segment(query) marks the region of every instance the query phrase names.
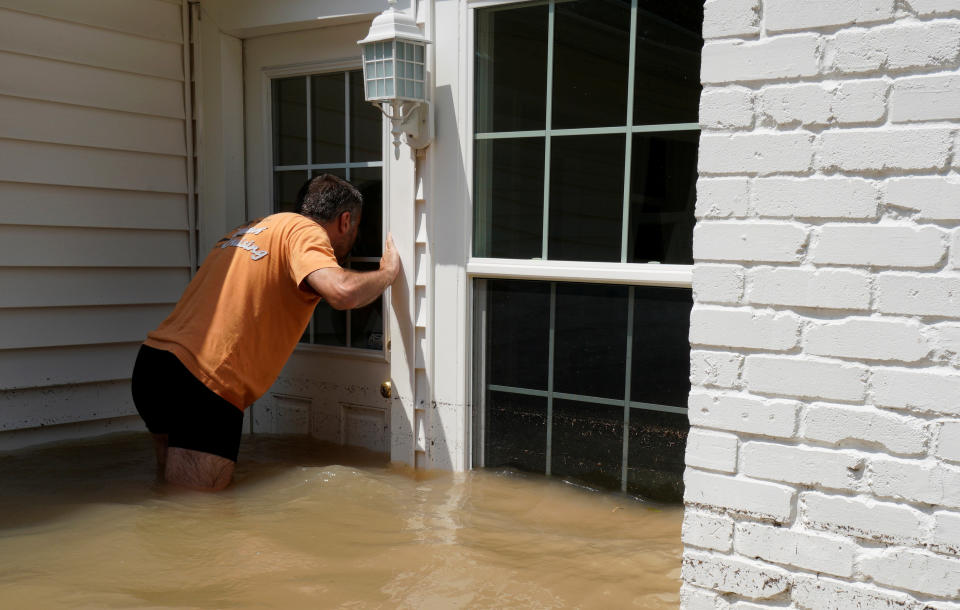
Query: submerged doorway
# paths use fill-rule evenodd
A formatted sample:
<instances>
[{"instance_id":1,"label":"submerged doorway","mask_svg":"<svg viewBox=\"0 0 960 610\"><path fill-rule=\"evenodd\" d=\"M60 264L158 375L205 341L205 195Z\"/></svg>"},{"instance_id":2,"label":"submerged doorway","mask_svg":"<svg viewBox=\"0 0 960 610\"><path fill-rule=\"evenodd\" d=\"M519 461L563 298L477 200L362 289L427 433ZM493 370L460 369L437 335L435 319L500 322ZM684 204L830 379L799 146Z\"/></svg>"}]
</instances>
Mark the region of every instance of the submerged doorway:
<instances>
[{"instance_id":1,"label":"submerged doorway","mask_svg":"<svg viewBox=\"0 0 960 610\"><path fill-rule=\"evenodd\" d=\"M385 232L384 195L384 131L380 112L364 101L360 57L356 44L370 26L363 22L246 39L244 43L244 62L248 219L294 210L297 192L307 179L328 172L354 182L365 198L358 240L344 266L359 270L378 267ZM252 407L251 432L307 434L321 440L388 454L390 449L391 400L380 394L381 383L391 378L389 359L389 330L386 326L383 297L363 309L337 312L321 301L299 344L272 389Z\"/></svg>"}]
</instances>

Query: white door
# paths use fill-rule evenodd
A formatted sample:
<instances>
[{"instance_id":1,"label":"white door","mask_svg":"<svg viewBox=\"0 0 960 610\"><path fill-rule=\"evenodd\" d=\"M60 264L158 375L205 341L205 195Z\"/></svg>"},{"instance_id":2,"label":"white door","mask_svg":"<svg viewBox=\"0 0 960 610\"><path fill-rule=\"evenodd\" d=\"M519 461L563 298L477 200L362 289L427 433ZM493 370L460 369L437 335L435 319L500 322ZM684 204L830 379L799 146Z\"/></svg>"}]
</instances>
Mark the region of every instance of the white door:
<instances>
[{"instance_id":1,"label":"white door","mask_svg":"<svg viewBox=\"0 0 960 610\"><path fill-rule=\"evenodd\" d=\"M377 268L386 229L384 176L385 142L381 112L363 100L360 55L356 42L365 35L370 24L358 23L253 38L244 41L245 117L246 134L247 218L251 219L280 211L292 211L299 187L309 178L324 173L336 174L354 183L366 197L359 239L347 265L358 270ZM310 434L325 441L390 453L392 399L382 396L382 383L390 380L389 335L384 299L358 311L338 312L321 302L302 339L274 386L251 408L250 429L255 432Z\"/></svg>"}]
</instances>

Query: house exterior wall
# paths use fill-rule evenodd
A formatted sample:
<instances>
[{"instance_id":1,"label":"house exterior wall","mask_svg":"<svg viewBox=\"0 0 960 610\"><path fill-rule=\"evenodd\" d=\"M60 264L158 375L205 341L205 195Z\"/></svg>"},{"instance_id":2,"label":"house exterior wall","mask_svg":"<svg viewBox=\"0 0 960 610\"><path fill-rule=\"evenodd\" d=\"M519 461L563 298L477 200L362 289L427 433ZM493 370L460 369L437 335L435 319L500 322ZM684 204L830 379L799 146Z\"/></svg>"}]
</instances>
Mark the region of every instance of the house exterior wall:
<instances>
[{"instance_id":1,"label":"house exterior wall","mask_svg":"<svg viewBox=\"0 0 960 610\"><path fill-rule=\"evenodd\" d=\"M707 0L705 7L700 149L691 346L690 437L686 454L683 580L685 609L752 608L772 605L805 608L960 608L960 420L960 323L960 72L960 5L956 1L832 0Z\"/></svg>"},{"instance_id":2,"label":"house exterior wall","mask_svg":"<svg viewBox=\"0 0 960 610\"><path fill-rule=\"evenodd\" d=\"M130 398L129 379L138 343L168 312L189 280L191 263L188 214L182 6L180 0L105 0L98 2L3 0L0 4L0 196L0 239L4 245L0 272L0 448L127 427L141 427Z\"/></svg>"}]
</instances>

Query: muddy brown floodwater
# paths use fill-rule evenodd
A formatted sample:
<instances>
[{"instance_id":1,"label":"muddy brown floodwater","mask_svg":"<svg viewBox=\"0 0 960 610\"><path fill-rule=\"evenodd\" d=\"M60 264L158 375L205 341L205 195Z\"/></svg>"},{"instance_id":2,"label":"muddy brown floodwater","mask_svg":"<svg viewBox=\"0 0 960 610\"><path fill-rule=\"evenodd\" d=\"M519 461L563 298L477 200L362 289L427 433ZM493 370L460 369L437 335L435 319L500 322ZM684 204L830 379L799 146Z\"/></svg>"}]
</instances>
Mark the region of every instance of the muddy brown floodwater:
<instances>
[{"instance_id":1,"label":"muddy brown floodwater","mask_svg":"<svg viewBox=\"0 0 960 610\"><path fill-rule=\"evenodd\" d=\"M0 454L0 608L559 608L674 608L678 607L681 507L649 505L625 496L589 491L542 477L490 471L418 479L389 468L370 455L337 453L329 447L298 438L258 436L244 439L234 485L217 495L175 490L153 481L151 447L145 434L119 434L80 443L60 444Z\"/></svg>"}]
</instances>

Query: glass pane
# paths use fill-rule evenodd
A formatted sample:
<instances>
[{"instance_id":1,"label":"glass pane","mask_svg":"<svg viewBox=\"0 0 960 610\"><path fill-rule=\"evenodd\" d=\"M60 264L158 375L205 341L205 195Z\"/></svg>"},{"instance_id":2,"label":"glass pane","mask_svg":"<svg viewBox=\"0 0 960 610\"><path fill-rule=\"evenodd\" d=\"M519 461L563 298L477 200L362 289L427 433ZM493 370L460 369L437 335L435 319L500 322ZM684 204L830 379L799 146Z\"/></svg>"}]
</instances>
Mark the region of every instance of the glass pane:
<instances>
[{"instance_id":1,"label":"glass pane","mask_svg":"<svg viewBox=\"0 0 960 610\"><path fill-rule=\"evenodd\" d=\"M646 262L653 261L678 264L693 264L692 239L697 175L698 131L682 131L654 134L634 134L632 148L631 186L627 262Z\"/></svg>"},{"instance_id":2,"label":"glass pane","mask_svg":"<svg viewBox=\"0 0 960 610\"><path fill-rule=\"evenodd\" d=\"M476 43L476 132L545 129L546 99L548 5L542 4L521 8L477 10Z\"/></svg>"},{"instance_id":3,"label":"glass pane","mask_svg":"<svg viewBox=\"0 0 960 610\"><path fill-rule=\"evenodd\" d=\"M556 3L552 109L552 129L625 125L627 120L627 92L629 61L630 0L581 0L574 2Z\"/></svg>"},{"instance_id":4,"label":"glass pane","mask_svg":"<svg viewBox=\"0 0 960 610\"><path fill-rule=\"evenodd\" d=\"M486 424L485 465L489 467L512 467L525 471L544 473L546 469L546 398L490 391L487 395L486 408Z\"/></svg>"},{"instance_id":5,"label":"glass pane","mask_svg":"<svg viewBox=\"0 0 960 610\"><path fill-rule=\"evenodd\" d=\"M351 256L381 256L384 236L382 229L382 169L378 167L371 168L357 168L351 169L351 182L360 192L364 200L362 215L357 240L351 252Z\"/></svg>"},{"instance_id":6,"label":"glass pane","mask_svg":"<svg viewBox=\"0 0 960 610\"><path fill-rule=\"evenodd\" d=\"M548 259L555 260L621 261L621 234L622 230L625 135L608 135L555 137L551 139L550 209Z\"/></svg>"},{"instance_id":7,"label":"glass pane","mask_svg":"<svg viewBox=\"0 0 960 610\"><path fill-rule=\"evenodd\" d=\"M625 389L627 319L627 286L595 284L559 284L557 288L554 369L554 391L566 393L623 400Z\"/></svg>"},{"instance_id":8,"label":"glass pane","mask_svg":"<svg viewBox=\"0 0 960 610\"><path fill-rule=\"evenodd\" d=\"M301 188L307 179L307 172L302 170L292 171L274 172L274 204L273 208L275 212L297 212L296 198Z\"/></svg>"},{"instance_id":9,"label":"glass pane","mask_svg":"<svg viewBox=\"0 0 960 610\"><path fill-rule=\"evenodd\" d=\"M382 115L376 107L364 100L362 71L354 71L349 73L350 83L350 162L373 161L382 161Z\"/></svg>"},{"instance_id":10,"label":"glass pane","mask_svg":"<svg viewBox=\"0 0 960 610\"><path fill-rule=\"evenodd\" d=\"M476 145L476 190L475 194L476 208L474 251L476 256L515 258L540 258L542 253L544 162L544 138L517 138L498 140L477 140Z\"/></svg>"},{"instance_id":11,"label":"glass pane","mask_svg":"<svg viewBox=\"0 0 960 610\"><path fill-rule=\"evenodd\" d=\"M627 487L628 492L650 500L664 502L681 502L683 495L684 456L689 425L686 415L666 413L639 409L631 409L630 416L628 456Z\"/></svg>"},{"instance_id":12,"label":"glass pane","mask_svg":"<svg viewBox=\"0 0 960 610\"><path fill-rule=\"evenodd\" d=\"M306 77L294 77L272 80L273 144L275 165L301 165L307 163L306 89Z\"/></svg>"},{"instance_id":13,"label":"glass pane","mask_svg":"<svg viewBox=\"0 0 960 610\"><path fill-rule=\"evenodd\" d=\"M316 307L313 315L314 329L313 343L323 345L346 346L346 322L347 312L333 309L326 301L321 301Z\"/></svg>"},{"instance_id":14,"label":"glass pane","mask_svg":"<svg viewBox=\"0 0 960 610\"><path fill-rule=\"evenodd\" d=\"M512 280L488 280L487 285L489 302L488 309L487 330L488 383L498 385L531 389L546 390L548 377L550 284L546 282L536 282Z\"/></svg>"},{"instance_id":15,"label":"glass pane","mask_svg":"<svg viewBox=\"0 0 960 610\"><path fill-rule=\"evenodd\" d=\"M620 487L622 456L623 407L614 407L554 399L553 406L551 471L553 475L579 480L600 487L615 488Z\"/></svg>"},{"instance_id":16,"label":"glass pane","mask_svg":"<svg viewBox=\"0 0 960 610\"><path fill-rule=\"evenodd\" d=\"M663 2L659 0L640 0L637 21L637 38L634 89L634 124L694 123L698 122L698 107L700 92L700 60L703 43L701 36L703 17L703 2Z\"/></svg>"},{"instance_id":17,"label":"glass pane","mask_svg":"<svg viewBox=\"0 0 960 610\"><path fill-rule=\"evenodd\" d=\"M641 402L680 407L686 407L690 388L689 373L690 348L688 339L690 314L692 306L692 290L685 288L645 287L634 287L634 323L631 380L631 400Z\"/></svg>"},{"instance_id":18,"label":"glass pane","mask_svg":"<svg viewBox=\"0 0 960 610\"><path fill-rule=\"evenodd\" d=\"M381 295L372 303L364 307L350 311L351 337L351 346L357 348L379 350L383 349L383 304ZM378 263L352 263L351 268L357 271L366 272L376 270L380 267Z\"/></svg>"},{"instance_id":19,"label":"glass pane","mask_svg":"<svg viewBox=\"0 0 960 610\"><path fill-rule=\"evenodd\" d=\"M312 164L342 163L346 162L345 133L345 92L344 73L312 75L311 80L312 144Z\"/></svg>"}]
</instances>

